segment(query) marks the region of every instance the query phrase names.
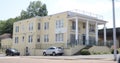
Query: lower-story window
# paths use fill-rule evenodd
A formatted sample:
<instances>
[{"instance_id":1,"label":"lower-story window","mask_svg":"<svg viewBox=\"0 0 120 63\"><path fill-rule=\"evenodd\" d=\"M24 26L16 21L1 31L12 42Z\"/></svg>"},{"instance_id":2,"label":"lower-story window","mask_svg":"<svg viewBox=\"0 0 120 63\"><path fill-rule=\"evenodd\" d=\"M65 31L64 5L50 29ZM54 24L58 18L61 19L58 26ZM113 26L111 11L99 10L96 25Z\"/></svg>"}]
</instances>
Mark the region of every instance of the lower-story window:
<instances>
[{"instance_id":1,"label":"lower-story window","mask_svg":"<svg viewBox=\"0 0 120 63\"><path fill-rule=\"evenodd\" d=\"M38 35L37 38L37 42L40 42L40 35Z\"/></svg>"},{"instance_id":2,"label":"lower-story window","mask_svg":"<svg viewBox=\"0 0 120 63\"><path fill-rule=\"evenodd\" d=\"M49 42L49 37L47 33L45 36L44 34L44 42Z\"/></svg>"},{"instance_id":3,"label":"lower-story window","mask_svg":"<svg viewBox=\"0 0 120 63\"><path fill-rule=\"evenodd\" d=\"M60 34L56 34L56 42L62 42L63 40L64 35L63 37L63 35L65 34L61 33Z\"/></svg>"},{"instance_id":4,"label":"lower-story window","mask_svg":"<svg viewBox=\"0 0 120 63\"><path fill-rule=\"evenodd\" d=\"M18 43L18 39L19 41L18 37L15 37L15 43Z\"/></svg>"},{"instance_id":5,"label":"lower-story window","mask_svg":"<svg viewBox=\"0 0 120 63\"><path fill-rule=\"evenodd\" d=\"M28 37L28 41L29 43L33 41L33 35L29 35Z\"/></svg>"}]
</instances>

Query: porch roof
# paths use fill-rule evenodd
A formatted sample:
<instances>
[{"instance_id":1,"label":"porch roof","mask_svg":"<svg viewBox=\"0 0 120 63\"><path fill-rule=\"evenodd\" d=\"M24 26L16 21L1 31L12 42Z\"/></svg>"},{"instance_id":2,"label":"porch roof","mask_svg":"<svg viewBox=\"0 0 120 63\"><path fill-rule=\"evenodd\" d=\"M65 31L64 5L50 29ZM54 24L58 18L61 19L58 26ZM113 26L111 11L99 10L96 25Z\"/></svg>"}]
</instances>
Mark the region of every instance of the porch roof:
<instances>
[{"instance_id":1,"label":"porch roof","mask_svg":"<svg viewBox=\"0 0 120 63\"><path fill-rule=\"evenodd\" d=\"M74 21L77 17L79 22L80 21L87 22L85 21L95 22L96 23L97 22L100 26L100 24L104 24L108 22L107 21L95 18L96 17L91 17L85 16L87 17L83 16L77 16L73 17L68 17L68 20Z\"/></svg>"}]
</instances>

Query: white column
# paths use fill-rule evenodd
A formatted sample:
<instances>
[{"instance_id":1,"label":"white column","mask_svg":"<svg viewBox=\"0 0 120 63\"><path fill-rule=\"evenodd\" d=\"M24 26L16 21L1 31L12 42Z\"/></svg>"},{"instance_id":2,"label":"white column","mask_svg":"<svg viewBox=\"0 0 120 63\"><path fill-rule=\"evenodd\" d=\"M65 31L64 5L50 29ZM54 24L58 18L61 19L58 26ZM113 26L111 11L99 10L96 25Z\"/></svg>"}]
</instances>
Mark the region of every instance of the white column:
<instances>
[{"instance_id":1,"label":"white column","mask_svg":"<svg viewBox=\"0 0 120 63\"><path fill-rule=\"evenodd\" d=\"M75 38L78 43L78 20L77 16L75 20L76 24L76 28L75 30L76 34L75 32Z\"/></svg>"},{"instance_id":2,"label":"white column","mask_svg":"<svg viewBox=\"0 0 120 63\"><path fill-rule=\"evenodd\" d=\"M106 24L104 24L104 44L106 47Z\"/></svg>"},{"instance_id":3,"label":"white column","mask_svg":"<svg viewBox=\"0 0 120 63\"><path fill-rule=\"evenodd\" d=\"M98 23L96 21L95 28L96 26L95 30L96 38L95 36L96 40L96 45L98 45Z\"/></svg>"},{"instance_id":4,"label":"white column","mask_svg":"<svg viewBox=\"0 0 120 63\"><path fill-rule=\"evenodd\" d=\"M89 21L87 19L86 24L86 45L89 45Z\"/></svg>"}]
</instances>

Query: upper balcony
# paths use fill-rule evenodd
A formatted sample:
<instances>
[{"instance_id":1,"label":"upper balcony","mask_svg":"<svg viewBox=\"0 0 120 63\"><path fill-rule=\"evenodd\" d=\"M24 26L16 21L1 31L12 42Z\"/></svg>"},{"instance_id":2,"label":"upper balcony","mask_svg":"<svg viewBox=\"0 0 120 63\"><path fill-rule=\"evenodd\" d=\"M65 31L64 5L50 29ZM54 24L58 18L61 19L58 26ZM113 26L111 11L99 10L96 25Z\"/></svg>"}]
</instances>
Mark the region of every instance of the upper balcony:
<instances>
[{"instance_id":1,"label":"upper balcony","mask_svg":"<svg viewBox=\"0 0 120 63\"><path fill-rule=\"evenodd\" d=\"M67 13L68 15L67 16L70 22L71 21L75 21L77 17L78 21L84 22L88 21L92 23L97 23L99 25L106 24L108 22L104 20L103 21L103 16L96 14L95 14L88 12L77 10L71 10L73 11L68 11Z\"/></svg>"},{"instance_id":2,"label":"upper balcony","mask_svg":"<svg viewBox=\"0 0 120 63\"><path fill-rule=\"evenodd\" d=\"M103 20L103 16L101 15L96 14L89 12L83 11L76 9L74 10L72 10L68 12L68 17L76 17L76 16L80 17L84 17L96 19Z\"/></svg>"}]
</instances>

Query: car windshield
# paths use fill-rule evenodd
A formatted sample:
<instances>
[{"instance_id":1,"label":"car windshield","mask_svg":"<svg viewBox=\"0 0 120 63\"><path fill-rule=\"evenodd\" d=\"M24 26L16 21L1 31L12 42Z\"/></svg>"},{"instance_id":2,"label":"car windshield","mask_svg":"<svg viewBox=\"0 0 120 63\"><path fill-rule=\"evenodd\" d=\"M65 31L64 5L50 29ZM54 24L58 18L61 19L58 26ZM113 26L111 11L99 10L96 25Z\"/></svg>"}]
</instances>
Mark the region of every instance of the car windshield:
<instances>
[{"instance_id":1,"label":"car windshield","mask_svg":"<svg viewBox=\"0 0 120 63\"><path fill-rule=\"evenodd\" d=\"M19 52L15 49L11 49L11 51L15 52Z\"/></svg>"}]
</instances>

